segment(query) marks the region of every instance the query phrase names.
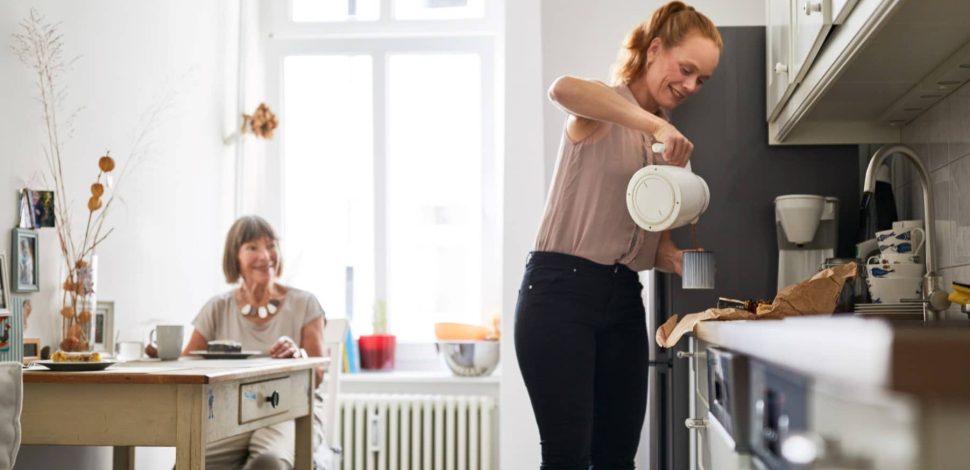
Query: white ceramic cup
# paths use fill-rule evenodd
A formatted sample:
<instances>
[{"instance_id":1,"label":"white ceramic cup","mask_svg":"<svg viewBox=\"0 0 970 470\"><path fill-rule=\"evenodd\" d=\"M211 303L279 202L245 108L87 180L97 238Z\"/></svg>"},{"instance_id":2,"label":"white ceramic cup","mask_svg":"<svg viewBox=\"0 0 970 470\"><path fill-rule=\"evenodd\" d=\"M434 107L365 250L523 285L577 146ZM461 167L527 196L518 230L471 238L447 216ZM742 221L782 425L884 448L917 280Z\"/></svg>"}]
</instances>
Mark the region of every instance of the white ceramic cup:
<instances>
[{"instance_id":1,"label":"white ceramic cup","mask_svg":"<svg viewBox=\"0 0 970 470\"><path fill-rule=\"evenodd\" d=\"M182 349L184 330L183 325L159 325L150 332L150 342L156 344L159 359L164 360L173 360L178 358Z\"/></svg>"},{"instance_id":2,"label":"white ceramic cup","mask_svg":"<svg viewBox=\"0 0 970 470\"><path fill-rule=\"evenodd\" d=\"M902 254L919 254L925 240L925 233L922 228L914 227L898 230L894 229L884 231L876 232L877 240L881 254L895 253Z\"/></svg>"},{"instance_id":3,"label":"white ceramic cup","mask_svg":"<svg viewBox=\"0 0 970 470\"><path fill-rule=\"evenodd\" d=\"M684 251L682 259L683 266L682 289L713 289L715 286L715 281L716 267L714 253L710 251Z\"/></svg>"},{"instance_id":4,"label":"white ceramic cup","mask_svg":"<svg viewBox=\"0 0 970 470\"><path fill-rule=\"evenodd\" d=\"M120 341L115 344L115 357L120 361L138 360L142 357L144 346L142 341Z\"/></svg>"},{"instance_id":5,"label":"white ceramic cup","mask_svg":"<svg viewBox=\"0 0 970 470\"><path fill-rule=\"evenodd\" d=\"M873 303L900 303L901 299L913 299L922 297L921 293L923 278L919 277L905 278L900 277L896 278L868 278L868 282Z\"/></svg>"},{"instance_id":6,"label":"white ceramic cup","mask_svg":"<svg viewBox=\"0 0 970 470\"><path fill-rule=\"evenodd\" d=\"M879 263L875 264L869 264L866 266L868 277L867 279L896 278L905 278L922 277L924 273L924 265L920 264L906 263L895 264L887 263Z\"/></svg>"},{"instance_id":7,"label":"white ceramic cup","mask_svg":"<svg viewBox=\"0 0 970 470\"><path fill-rule=\"evenodd\" d=\"M920 219L914 219L912 220L905 220L897 221L893 222L892 227L893 230L903 230L909 228L923 228L923 221Z\"/></svg>"}]
</instances>

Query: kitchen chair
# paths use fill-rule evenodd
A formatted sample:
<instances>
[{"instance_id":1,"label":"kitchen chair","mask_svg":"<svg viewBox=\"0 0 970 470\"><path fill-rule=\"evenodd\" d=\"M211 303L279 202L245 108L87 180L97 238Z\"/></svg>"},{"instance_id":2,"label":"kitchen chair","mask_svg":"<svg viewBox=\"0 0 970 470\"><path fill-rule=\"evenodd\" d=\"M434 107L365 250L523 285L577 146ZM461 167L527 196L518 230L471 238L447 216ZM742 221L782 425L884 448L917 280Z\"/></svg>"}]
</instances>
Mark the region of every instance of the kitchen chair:
<instances>
[{"instance_id":1,"label":"kitchen chair","mask_svg":"<svg viewBox=\"0 0 970 470\"><path fill-rule=\"evenodd\" d=\"M327 320L324 330L323 353L324 357L330 357L331 361L325 373L323 381L317 390L317 394L322 394L324 407L323 418L324 433L326 441L319 446L315 454L315 460L317 467L329 470L336 470L340 463L340 454L339 443L333 441L336 435L338 427L338 414L339 377L342 369L343 359L343 348L345 337L349 328L349 320L342 318Z\"/></svg>"},{"instance_id":2,"label":"kitchen chair","mask_svg":"<svg viewBox=\"0 0 970 470\"><path fill-rule=\"evenodd\" d=\"M11 469L15 463L21 442L21 425L20 421L23 393L22 370L23 365L19 362L1 362L0 367L0 469Z\"/></svg>"}]
</instances>

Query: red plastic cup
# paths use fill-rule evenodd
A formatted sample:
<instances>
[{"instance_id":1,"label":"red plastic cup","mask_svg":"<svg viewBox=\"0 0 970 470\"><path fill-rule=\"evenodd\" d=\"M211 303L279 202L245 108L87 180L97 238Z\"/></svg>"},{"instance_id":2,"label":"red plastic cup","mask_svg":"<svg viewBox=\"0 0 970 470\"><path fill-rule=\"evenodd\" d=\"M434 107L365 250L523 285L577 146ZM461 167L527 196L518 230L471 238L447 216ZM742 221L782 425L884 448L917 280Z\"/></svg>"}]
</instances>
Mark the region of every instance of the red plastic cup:
<instances>
[{"instance_id":1,"label":"red plastic cup","mask_svg":"<svg viewBox=\"0 0 970 470\"><path fill-rule=\"evenodd\" d=\"M394 335L361 335L358 341L360 356L360 365L363 370L393 370L394 366L394 362L396 339Z\"/></svg>"}]
</instances>

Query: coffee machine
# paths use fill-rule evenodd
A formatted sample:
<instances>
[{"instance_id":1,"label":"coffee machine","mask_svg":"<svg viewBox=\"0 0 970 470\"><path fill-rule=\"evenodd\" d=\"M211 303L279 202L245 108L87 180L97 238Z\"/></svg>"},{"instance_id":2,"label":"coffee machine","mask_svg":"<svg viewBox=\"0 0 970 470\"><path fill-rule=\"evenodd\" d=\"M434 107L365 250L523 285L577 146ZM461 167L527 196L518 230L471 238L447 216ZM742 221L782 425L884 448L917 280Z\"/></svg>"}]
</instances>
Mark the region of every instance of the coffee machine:
<instances>
[{"instance_id":1,"label":"coffee machine","mask_svg":"<svg viewBox=\"0 0 970 470\"><path fill-rule=\"evenodd\" d=\"M806 280L819 271L819 267L826 259L835 257L835 252L838 242L838 226L839 198L799 194L777 196L774 201L775 209L776 233L779 252L778 265L778 289Z\"/></svg>"}]
</instances>

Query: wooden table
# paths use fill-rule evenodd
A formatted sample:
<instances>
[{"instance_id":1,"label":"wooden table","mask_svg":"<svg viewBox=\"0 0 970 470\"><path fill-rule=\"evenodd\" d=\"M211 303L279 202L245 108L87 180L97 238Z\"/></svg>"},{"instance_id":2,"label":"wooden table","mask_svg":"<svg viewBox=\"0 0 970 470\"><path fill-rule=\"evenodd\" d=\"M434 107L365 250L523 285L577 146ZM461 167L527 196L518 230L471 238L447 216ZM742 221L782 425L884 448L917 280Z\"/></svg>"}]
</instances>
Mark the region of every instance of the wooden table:
<instances>
[{"instance_id":1,"label":"wooden table","mask_svg":"<svg viewBox=\"0 0 970 470\"><path fill-rule=\"evenodd\" d=\"M121 363L99 372L55 372L39 369L25 369L23 376L22 444L114 446L114 469L133 469L135 446L176 446L176 465L178 469L204 470L206 444L231 436L288 420L296 421L295 469L312 469L312 457L314 368L326 366L330 359L318 358L277 360L266 358L239 360L203 360L184 358L177 361L144 361Z\"/></svg>"}]
</instances>

